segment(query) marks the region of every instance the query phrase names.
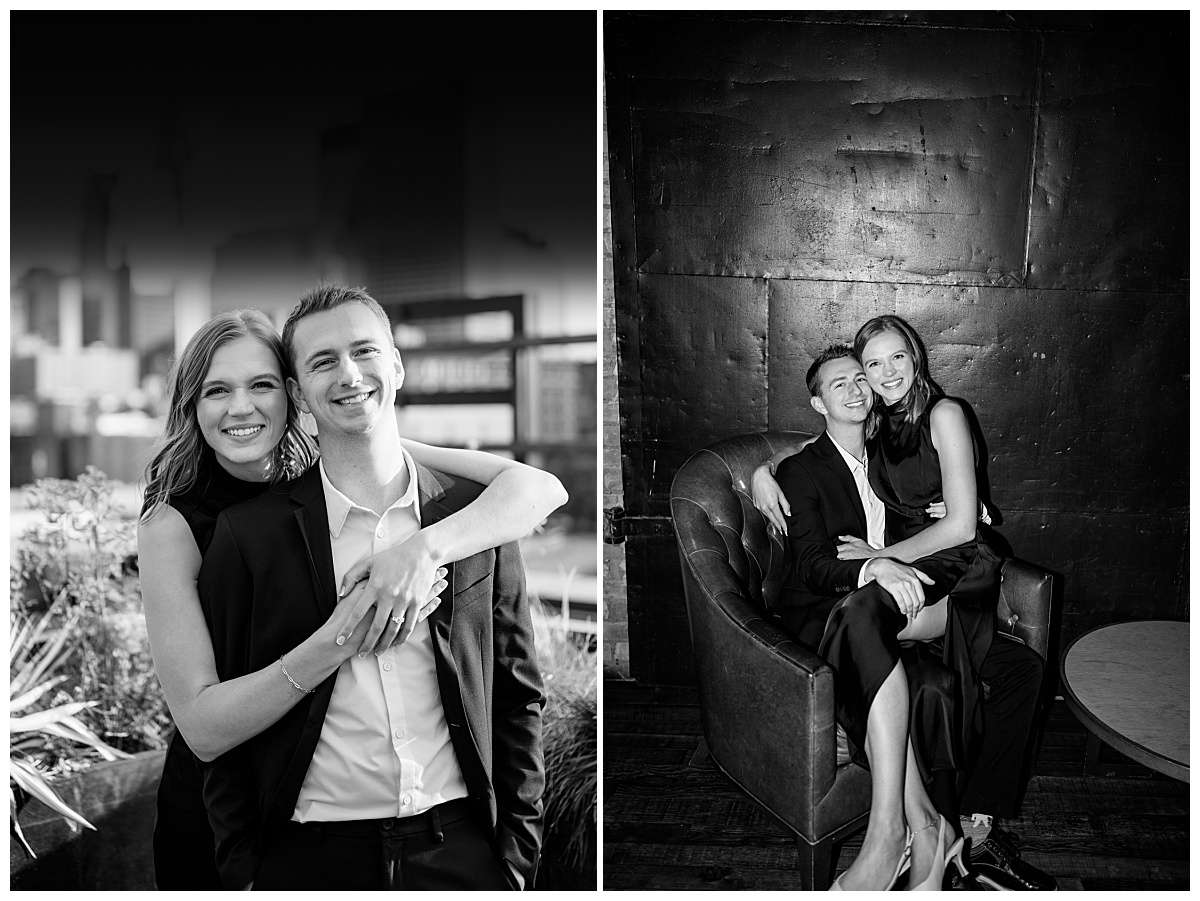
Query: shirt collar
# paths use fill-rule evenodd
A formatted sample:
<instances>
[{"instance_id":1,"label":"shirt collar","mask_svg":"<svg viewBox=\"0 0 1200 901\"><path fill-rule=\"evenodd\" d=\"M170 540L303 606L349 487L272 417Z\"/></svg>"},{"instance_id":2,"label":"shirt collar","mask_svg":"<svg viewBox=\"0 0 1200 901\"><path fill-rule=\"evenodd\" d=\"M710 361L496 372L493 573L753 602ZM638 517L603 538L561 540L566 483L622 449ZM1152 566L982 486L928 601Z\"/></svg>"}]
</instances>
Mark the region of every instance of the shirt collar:
<instances>
[{"instance_id":1,"label":"shirt collar","mask_svg":"<svg viewBox=\"0 0 1200 901\"><path fill-rule=\"evenodd\" d=\"M861 470L865 473L866 469L862 458L857 458L847 450L830 434L829 437L831 441L849 465L852 471L857 470Z\"/></svg>"},{"instance_id":2,"label":"shirt collar","mask_svg":"<svg viewBox=\"0 0 1200 901\"><path fill-rule=\"evenodd\" d=\"M375 512L356 504L333 485L326 472L323 458L319 462L321 479L326 503L330 533L334 538L338 537L351 511L356 509L376 516ZM402 447L403 460L408 473L408 486L404 494L390 506L388 510L412 506L419 520L419 509L417 503L418 489L416 472L414 462L406 450Z\"/></svg>"}]
</instances>

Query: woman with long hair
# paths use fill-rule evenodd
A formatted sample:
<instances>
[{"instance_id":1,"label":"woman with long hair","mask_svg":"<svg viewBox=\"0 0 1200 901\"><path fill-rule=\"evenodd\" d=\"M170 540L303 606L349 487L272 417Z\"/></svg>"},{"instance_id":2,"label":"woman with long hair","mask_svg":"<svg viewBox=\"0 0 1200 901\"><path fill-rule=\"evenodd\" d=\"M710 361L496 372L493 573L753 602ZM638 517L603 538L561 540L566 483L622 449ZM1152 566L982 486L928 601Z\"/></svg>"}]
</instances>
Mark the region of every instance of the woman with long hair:
<instances>
[{"instance_id":1,"label":"woman with long hair","mask_svg":"<svg viewBox=\"0 0 1200 901\"><path fill-rule=\"evenodd\" d=\"M304 431L285 386L288 368L280 337L265 314L249 309L217 314L192 337L174 365L169 378L169 410L162 444L146 471L146 489L138 527L139 566L148 633L156 670L177 729L170 744L160 785L154 839L156 879L159 889L222 888L213 859L213 837L203 804L200 762L212 760L271 726L305 695L293 686L313 687L331 675L353 654L377 653L406 639L414 627L437 606L448 564L527 534L567 498L555 476L487 453L436 448L405 440L404 447L417 462L488 486L470 506L422 529L405 542L364 561L347 572L334 613L324 625L275 665L227 682L220 682L196 586L197 575L220 513L230 505L255 497L274 483L299 476L318 459L318 447Z\"/></svg>"},{"instance_id":2,"label":"woman with long hair","mask_svg":"<svg viewBox=\"0 0 1200 901\"><path fill-rule=\"evenodd\" d=\"M891 744L908 745L908 782L918 776L929 790L936 814L911 823L911 886L940 889L943 871L953 858L962 870L962 841L957 813L958 784L982 736L981 684L978 674L994 633L1000 559L979 537L975 445L963 402L946 397L929 375L926 352L915 331L899 316L874 317L858 330L853 350L877 399L866 424L869 486L886 507L890 545L878 549L853 536L842 536L837 558L847 560L884 556L913 566L925 575L923 606L907 621L887 610L855 620L853 606L865 603L892 606L884 592L856 592L832 609L818 653L855 670L854 689L839 690L839 720L859 734L879 715L877 700L897 695L892 684L897 665L910 666L911 642L939 642L940 665L954 673L953 708L924 718L895 717L886 733ZM787 503L761 466L754 479L756 505L778 522ZM927 750L913 756L911 743ZM894 622L897 634L884 634ZM872 634L862 634L864 621Z\"/></svg>"},{"instance_id":3,"label":"woman with long hair","mask_svg":"<svg viewBox=\"0 0 1200 901\"><path fill-rule=\"evenodd\" d=\"M869 468L870 488L888 509L891 544L885 549L872 548L857 539L843 542L838 551L840 560L886 556L912 564L935 581L925 589L926 607L920 612L917 639L941 639L941 661L957 675L959 773L977 753L983 731L983 691L979 674L994 634L1001 559L980 537L976 446L964 401L947 397L930 376L925 348L915 330L899 316L885 315L868 320L857 332L853 345L871 387L882 402L876 408L878 435L872 446ZM935 823L913 824L915 862L919 843L934 845L937 881L950 858L963 847L956 810L945 802ZM944 515L937 519L926 512L930 504L944 504Z\"/></svg>"}]
</instances>

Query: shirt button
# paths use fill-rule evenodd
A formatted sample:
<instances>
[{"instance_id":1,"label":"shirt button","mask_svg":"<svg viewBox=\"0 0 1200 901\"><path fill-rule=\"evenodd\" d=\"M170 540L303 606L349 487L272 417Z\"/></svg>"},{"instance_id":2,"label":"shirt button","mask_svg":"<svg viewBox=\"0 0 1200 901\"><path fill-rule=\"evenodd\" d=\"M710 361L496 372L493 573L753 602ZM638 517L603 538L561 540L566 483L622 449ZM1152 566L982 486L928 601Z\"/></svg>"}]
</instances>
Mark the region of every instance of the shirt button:
<instances>
[{"instance_id":1,"label":"shirt button","mask_svg":"<svg viewBox=\"0 0 1200 901\"><path fill-rule=\"evenodd\" d=\"M397 729L394 733L396 739L403 739L405 732L401 729Z\"/></svg>"},{"instance_id":2,"label":"shirt button","mask_svg":"<svg viewBox=\"0 0 1200 901\"><path fill-rule=\"evenodd\" d=\"M412 798L410 794L405 794L402 799L403 805L407 806L411 804Z\"/></svg>"},{"instance_id":3,"label":"shirt button","mask_svg":"<svg viewBox=\"0 0 1200 901\"><path fill-rule=\"evenodd\" d=\"M382 665L382 669L386 672L390 672L392 668L392 664L388 662L384 662Z\"/></svg>"},{"instance_id":4,"label":"shirt button","mask_svg":"<svg viewBox=\"0 0 1200 901\"><path fill-rule=\"evenodd\" d=\"M379 538L384 538L385 536L385 529L381 527L376 533Z\"/></svg>"}]
</instances>

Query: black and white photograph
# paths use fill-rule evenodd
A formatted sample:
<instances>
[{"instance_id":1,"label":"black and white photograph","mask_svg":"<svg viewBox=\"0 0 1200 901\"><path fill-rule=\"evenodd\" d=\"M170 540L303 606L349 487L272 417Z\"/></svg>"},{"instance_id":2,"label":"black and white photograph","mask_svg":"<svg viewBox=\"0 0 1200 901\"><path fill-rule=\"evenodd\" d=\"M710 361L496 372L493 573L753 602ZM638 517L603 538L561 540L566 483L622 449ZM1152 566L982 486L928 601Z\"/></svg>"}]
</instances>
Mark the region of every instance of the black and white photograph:
<instances>
[{"instance_id":1,"label":"black and white photograph","mask_svg":"<svg viewBox=\"0 0 1200 901\"><path fill-rule=\"evenodd\" d=\"M1191 11L662 11L596 6L569 10L21 10L9 12L10 891L1185 891L1190 889Z\"/></svg>"},{"instance_id":2,"label":"black and white photograph","mask_svg":"<svg viewBox=\"0 0 1200 901\"><path fill-rule=\"evenodd\" d=\"M604 12L603 757L603 883L605 890L1187 890L1189 870L1189 12Z\"/></svg>"},{"instance_id":3,"label":"black and white photograph","mask_svg":"<svg viewBox=\"0 0 1200 901\"><path fill-rule=\"evenodd\" d=\"M278 12L10 12L10 295L10 888L16 890L595 890L598 880L599 468L597 12Z\"/></svg>"}]
</instances>

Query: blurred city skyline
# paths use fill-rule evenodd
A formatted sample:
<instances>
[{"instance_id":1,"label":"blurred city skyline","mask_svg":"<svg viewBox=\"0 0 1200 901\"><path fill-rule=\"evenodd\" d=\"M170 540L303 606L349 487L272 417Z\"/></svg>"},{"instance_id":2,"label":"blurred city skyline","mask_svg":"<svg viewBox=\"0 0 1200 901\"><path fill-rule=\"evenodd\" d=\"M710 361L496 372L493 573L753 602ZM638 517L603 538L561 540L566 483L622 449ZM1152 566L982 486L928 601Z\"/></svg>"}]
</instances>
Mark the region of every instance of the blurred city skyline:
<instances>
[{"instance_id":1,"label":"blurred city skyline","mask_svg":"<svg viewBox=\"0 0 1200 901\"><path fill-rule=\"evenodd\" d=\"M517 293L557 296L558 303L539 311L551 330L569 332L595 326L595 13L189 14L12 14L10 286L35 267L69 275L83 267L87 208L104 178L108 221L102 259L110 267L128 264L133 292L159 297L179 288L199 293L217 276L221 254L262 259L251 271L212 287L214 308L248 305L264 290L266 306L278 305L317 278L358 274L352 265L289 266L304 257L284 246L327 238L338 216L358 215L360 231L381 225L455 240L447 284L468 296ZM396 152L367 175L390 174L393 182L375 208L343 193L372 161L338 159L342 146L355 140ZM148 30L163 35L156 45L140 40ZM548 23L557 40L542 39Z\"/></svg>"}]
</instances>

